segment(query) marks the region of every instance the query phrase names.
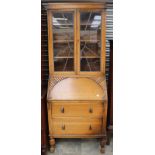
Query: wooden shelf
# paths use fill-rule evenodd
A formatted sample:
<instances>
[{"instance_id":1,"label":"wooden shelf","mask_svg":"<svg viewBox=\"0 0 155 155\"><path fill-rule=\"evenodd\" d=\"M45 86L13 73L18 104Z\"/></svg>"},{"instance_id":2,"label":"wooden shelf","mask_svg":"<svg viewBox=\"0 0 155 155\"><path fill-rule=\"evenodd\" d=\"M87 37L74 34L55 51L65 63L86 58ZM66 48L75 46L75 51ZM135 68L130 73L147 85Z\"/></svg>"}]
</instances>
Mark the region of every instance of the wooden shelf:
<instances>
[{"instance_id":1,"label":"wooden shelf","mask_svg":"<svg viewBox=\"0 0 155 155\"><path fill-rule=\"evenodd\" d=\"M71 56L56 56L53 58L60 59L64 58L64 59L68 58L72 58L73 59L75 57Z\"/></svg>"},{"instance_id":2,"label":"wooden shelf","mask_svg":"<svg viewBox=\"0 0 155 155\"><path fill-rule=\"evenodd\" d=\"M63 43L74 42L74 40L54 40L53 43Z\"/></svg>"},{"instance_id":3,"label":"wooden shelf","mask_svg":"<svg viewBox=\"0 0 155 155\"><path fill-rule=\"evenodd\" d=\"M82 42L86 42L95 43L101 41L99 40L79 40Z\"/></svg>"},{"instance_id":4,"label":"wooden shelf","mask_svg":"<svg viewBox=\"0 0 155 155\"><path fill-rule=\"evenodd\" d=\"M100 58L100 56L82 56L79 58Z\"/></svg>"},{"instance_id":5,"label":"wooden shelf","mask_svg":"<svg viewBox=\"0 0 155 155\"><path fill-rule=\"evenodd\" d=\"M94 26L101 26L97 24L87 23L81 23L80 26L87 26L85 25L89 26L93 25ZM54 24L53 22L53 26L74 26L74 24Z\"/></svg>"},{"instance_id":6,"label":"wooden shelf","mask_svg":"<svg viewBox=\"0 0 155 155\"><path fill-rule=\"evenodd\" d=\"M71 56L56 56L53 58L58 59L67 59L68 58L73 59L75 57ZM100 56L82 56L79 58L100 58Z\"/></svg>"},{"instance_id":7,"label":"wooden shelf","mask_svg":"<svg viewBox=\"0 0 155 155\"><path fill-rule=\"evenodd\" d=\"M74 40L54 40L53 43L63 43L74 42ZM100 42L100 40L80 40L80 42L82 42L95 43Z\"/></svg>"}]
</instances>

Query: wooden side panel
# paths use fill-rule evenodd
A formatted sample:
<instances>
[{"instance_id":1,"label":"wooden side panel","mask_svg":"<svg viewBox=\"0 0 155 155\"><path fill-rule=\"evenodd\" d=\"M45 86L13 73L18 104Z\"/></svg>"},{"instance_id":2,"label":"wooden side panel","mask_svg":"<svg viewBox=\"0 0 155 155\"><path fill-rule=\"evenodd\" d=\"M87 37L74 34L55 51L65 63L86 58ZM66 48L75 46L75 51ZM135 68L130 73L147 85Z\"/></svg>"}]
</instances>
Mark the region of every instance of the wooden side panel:
<instances>
[{"instance_id":1,"label":"wooden side panel","mask_svg":"<svg viewBox=\"0 0 155 155\"><path fill-rule=\"evenodd\" d=\"M101 49L101 60L102 58L101 65L101 70L105 76L105 69L106 55L106 12L104 11L102 11L102 23L101 36L102 36L101 39L102 44Z\"/></svg>"},{"instance_id":2,"label":"wooden side panel","mask_svg":"<svg viewBox=\"0 0 155 155\"><path fill-rule=\"evenodd\" d=\"M52 24L52 12L50 11L47 12L48 24L48 51L49 65L49 71L50 75L52 75L54 71L53 58L53 42L52 44L53 39Z\"/></svg>"},{"instance_id":3,"label":"wooden side panel","mask_svg":"<svg viewBox=\"0 0 155 155\"><path fill-rule=\"evenodd\" d=\"M52 118L51 107L51 103L47 103L48 116L48 120L49 130L49 134L52 135L51 124L53 123L51 122Z\"/></svg>"},{"instance_id":4,"label":"wooden side panel","mask_svg":"<svg viewBox=\"0 0 155 155\"><path fill-rule=\"evenodd\" d=\"M107 115L108 103L109 102L105 101L103 115L103 131L106 130L107 124Z\"/></svg>"}]
</instances>

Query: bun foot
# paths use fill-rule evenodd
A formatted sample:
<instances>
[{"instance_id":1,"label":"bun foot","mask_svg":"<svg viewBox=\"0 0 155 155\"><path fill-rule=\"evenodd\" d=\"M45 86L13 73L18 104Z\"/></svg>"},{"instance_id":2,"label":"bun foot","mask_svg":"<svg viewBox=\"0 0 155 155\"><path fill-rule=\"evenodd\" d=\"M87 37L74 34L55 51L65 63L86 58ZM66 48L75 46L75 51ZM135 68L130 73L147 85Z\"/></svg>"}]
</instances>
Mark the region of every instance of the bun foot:
<instances>
[{"instance_id":1,"label":"bun foot","mask_svg":"<svg viewBox=\"0 0 155 155\"><path fill-rule=\"evenodd\" d=\"M100 151L101 153L105 153L105 148L101 148Z\"/></svg>"},{"instance_id":2,"label":"bun foot","mask_svg":"<svg viewBox=\"0 0 155 155\"><path fill-rule=\"evenodd\" d=\"M55 151L55 147L51 147L50 150L51 153L54 153Z\"/></svg>"},{"instance_id":3,"label":"bun foot","mask_svg":"<svg viewBox=\"0 0 155 155\"><path fill-rule=\"evenodd\" d=\"M54 153L55 149L55 145L56 147L55 143L55 139L53 138L51 138L50 141L50 152L53 153Z\"/></svg>"},{"instance_id":4,"label":"bun foot","mask_svg":"<svg viewBox=\"0 0 155 155\"><path fill-rule=\"evenodd\" d=\"M110 145L110 139L111 138L107 137L106 145Z\"/></svg>"},{"instance_id":5,"label":"bun foot","mask_svg":"<svg viewBox=\"0 0 155 155\"><path fill-rule=\"evenodd\" d=\"M100 142L101 147L100 151L101 153L105 153L105 147L106 141L103 137Z\"/></svg>"}]
</instances>

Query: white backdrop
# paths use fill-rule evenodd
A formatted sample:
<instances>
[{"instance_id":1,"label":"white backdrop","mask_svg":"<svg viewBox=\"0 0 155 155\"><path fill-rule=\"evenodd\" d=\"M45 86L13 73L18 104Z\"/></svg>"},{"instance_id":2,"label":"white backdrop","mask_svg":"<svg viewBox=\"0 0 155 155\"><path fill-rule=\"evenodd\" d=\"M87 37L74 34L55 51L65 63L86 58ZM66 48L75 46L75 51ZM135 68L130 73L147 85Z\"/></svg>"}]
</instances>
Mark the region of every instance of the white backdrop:
<instances>
[{"instance_id":1,"label":"white backdrop","mask_svg":"<svg viewBox=\"0 0 155 155\"><path fill-rule=\"evenodd\" d=\"M1 21L0 28L0 89L0 107L0 146L2 155L14 154L19 155L39 155L41 152L41 105L40 101L41 95L41 15L41 1L35 0L28 0L26 1L16 0L1 1L0 17ZM154 144L155 134L155 127L154 123L155 113L155 98L154 100L155 76L154 70L155 62L155 45L154 40L155 32L154 13L155 15L154 0L143 1L141 0L118 0L114 2L114 155L150 155L155 154Z\"/></svg>"}]
</instances>

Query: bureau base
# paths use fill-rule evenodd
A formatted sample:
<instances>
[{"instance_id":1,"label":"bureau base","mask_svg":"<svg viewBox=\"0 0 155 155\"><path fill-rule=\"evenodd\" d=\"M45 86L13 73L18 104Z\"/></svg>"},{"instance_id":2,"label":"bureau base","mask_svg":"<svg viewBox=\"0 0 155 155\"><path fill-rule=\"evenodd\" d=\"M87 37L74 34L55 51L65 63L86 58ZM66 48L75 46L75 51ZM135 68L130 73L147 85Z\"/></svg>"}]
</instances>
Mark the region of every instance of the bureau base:
<instances>
[{"instance_id":1,"label":"bureau base","mask_svg":"<svg viewBox=\"0 0 155 155\"><path fill-rule=\"evenodd\" d=\"M106 131L107 109L107 101L106 86L105 77L96 79L101 83L97 83L93 80L89 78L71 78L66 78L62 80L58 80L60 81L54 85L52 85L54 82L53 78L51 83L49 79L49 82L47 99L48 117L49 126L50 144L50 152L54 152L56 145L55 139L58 138L100 138L101 153L104 153L104 147L106 143Z\"/></svg>"}]
</instances>

